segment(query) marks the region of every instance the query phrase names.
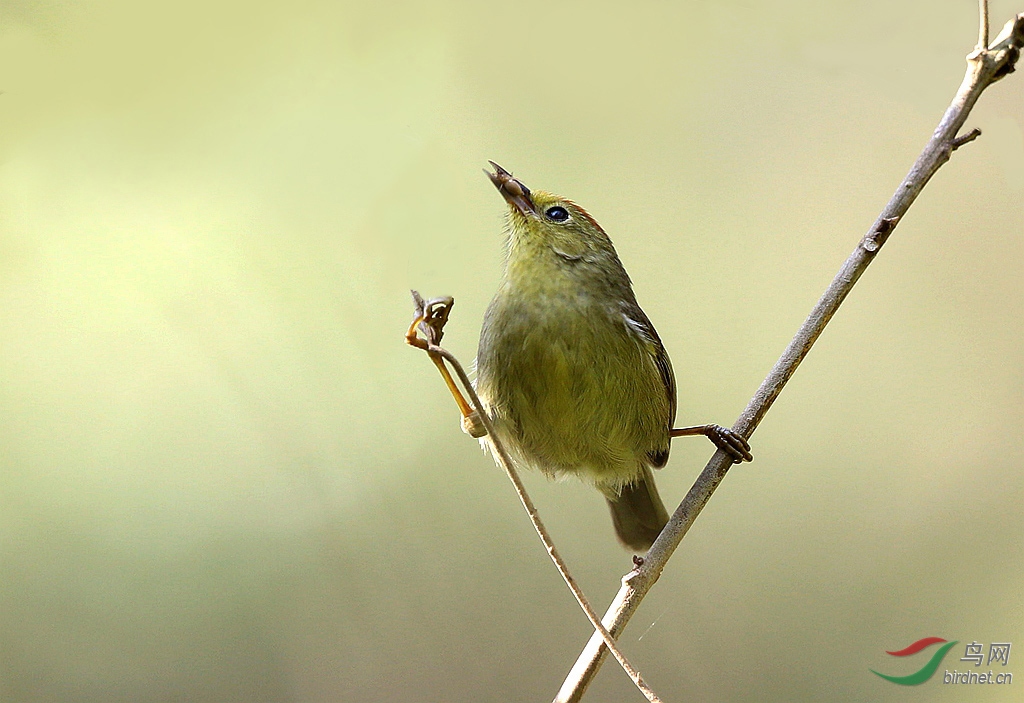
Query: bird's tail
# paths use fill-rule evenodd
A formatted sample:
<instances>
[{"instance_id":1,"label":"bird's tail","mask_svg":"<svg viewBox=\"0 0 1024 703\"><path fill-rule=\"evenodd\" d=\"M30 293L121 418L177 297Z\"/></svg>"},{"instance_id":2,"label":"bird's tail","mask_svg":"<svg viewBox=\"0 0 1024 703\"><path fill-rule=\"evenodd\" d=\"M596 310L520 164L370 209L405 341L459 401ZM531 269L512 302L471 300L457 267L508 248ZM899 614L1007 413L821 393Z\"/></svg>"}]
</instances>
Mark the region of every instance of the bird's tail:
<instances>
[{"instance_id":1,"label":"bird's tail","mask_svg":"<svg viewBox=\"0 0 1024 703\"><path fill-rule=\"evenodd\" d=\"M668 520L667 512L657 491L651 470L644 466L643 473L635 482L623 486L617 494L606 495L617 537L625 546L638 552L646 552L660 533Z\"/></svg>"}]
</instances>

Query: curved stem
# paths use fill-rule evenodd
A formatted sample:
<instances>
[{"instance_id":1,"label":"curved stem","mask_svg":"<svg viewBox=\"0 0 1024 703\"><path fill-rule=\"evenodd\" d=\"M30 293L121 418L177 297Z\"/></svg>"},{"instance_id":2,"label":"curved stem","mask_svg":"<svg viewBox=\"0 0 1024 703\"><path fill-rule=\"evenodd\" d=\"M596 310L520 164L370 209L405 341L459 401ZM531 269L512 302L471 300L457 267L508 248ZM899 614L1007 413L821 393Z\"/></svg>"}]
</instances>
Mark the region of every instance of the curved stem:
<instances>
[{"instance_id":1,"label":"curved stem","mask_svg":"<svg viewBox=\"0 0 1024 703\"><path fill-rule=\"evenodd\" d=\"M595 633L611 651L629 677L651 703L662 703L660 699L646 683L641 675L622 653L580 587L572 576L543 523L535 506L528 494L507 452L494 432L493 425L465 371L454 355L441 347L431 344L427 349L432 357L436 355L451 364L487 432L488 440L499 463L508 476L539 537L560 574L595 629Z\"/></svg>"}]
</instances>

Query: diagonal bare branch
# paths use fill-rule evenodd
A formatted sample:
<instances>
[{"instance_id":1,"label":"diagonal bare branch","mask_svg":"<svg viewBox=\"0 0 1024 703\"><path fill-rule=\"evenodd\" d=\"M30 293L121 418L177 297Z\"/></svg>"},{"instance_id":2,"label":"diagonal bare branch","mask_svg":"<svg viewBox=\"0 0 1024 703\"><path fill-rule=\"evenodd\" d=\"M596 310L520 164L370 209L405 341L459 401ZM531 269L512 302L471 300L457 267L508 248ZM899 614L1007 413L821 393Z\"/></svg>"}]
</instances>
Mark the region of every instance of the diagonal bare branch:
<instances>
[{"instance_id":1,"label":"diagonal bare branch","mask_svg":"<svg viewBox=\"0 0 1024 703\"><path fill-rule=\"evenodd\" d=\"M973 132L958 140L957 136L979 96L989 85L1012 72L1024 42L1024 13L1008 22L989 48L983 48L987 42L987 10L983 10L982 45L967 57L968 66L963 82L928 143L872 227L855 248L734 425L733 430L749 438L838 308L931 177L950 157L953 150L971 140ZM732 465L732 458L720 449L711 459L679 506L647 555L644 563L623 578L623 584L602 620L614 637L619 635L647 593L659 578L666 563ZM555 699L555 703L578 702L601 665L606 654L602 640L595 634L591 638L569 673Z\"/></svg>"}]
</instances>

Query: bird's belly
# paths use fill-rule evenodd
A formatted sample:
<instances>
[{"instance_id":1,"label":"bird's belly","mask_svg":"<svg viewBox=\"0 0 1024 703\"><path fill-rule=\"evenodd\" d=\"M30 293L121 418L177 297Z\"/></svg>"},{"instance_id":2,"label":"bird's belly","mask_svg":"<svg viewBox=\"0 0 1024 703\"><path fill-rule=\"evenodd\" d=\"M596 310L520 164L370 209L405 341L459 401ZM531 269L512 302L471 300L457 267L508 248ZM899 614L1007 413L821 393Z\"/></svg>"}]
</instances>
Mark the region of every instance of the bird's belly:
<instances>
[{"instance_id":1,"label":"bird's belly","mask_svg":"<svg viewBox=\"0 0 1024 703\"><path fill-rule=\"evenodd\" d=\"M478 362L478 390L493 416L498 434L520 460L552 475L575 474L599 485L616 487L636 479L648 462L647 453L668 447L668 403L665 388L649 354L627 335L624 327L597 315L566 314L559 319L546 309L543 316L519 315L518 324L488 338L485 330Z\"/></svg>"}]
</instances>

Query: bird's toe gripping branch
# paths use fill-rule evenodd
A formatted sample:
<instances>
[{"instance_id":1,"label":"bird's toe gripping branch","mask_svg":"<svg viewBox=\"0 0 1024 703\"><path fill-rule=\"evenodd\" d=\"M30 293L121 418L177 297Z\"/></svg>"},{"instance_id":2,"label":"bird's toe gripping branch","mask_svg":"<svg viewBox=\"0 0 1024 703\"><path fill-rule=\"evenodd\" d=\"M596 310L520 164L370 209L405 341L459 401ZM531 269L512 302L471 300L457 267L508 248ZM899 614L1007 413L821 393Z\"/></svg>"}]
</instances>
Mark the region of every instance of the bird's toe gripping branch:
<instances>
[{"instance_id":1,"label":"bird's toe gripping branch","mask_svg":"<svg viewBox=\"0 0 1024 703\"><path fill-rule=\"evenodd\" d=\"M424 300L418 292L413 289L414 317L406 335L407 344L424 350L438 369L457 404L462 415L462 429L475 438L483 437L487 432L477 413L466 400L445 364L439 344L443 336L443 330L455 300L449 296L440 297Z\"/></svg>"},{"instance_id":2,"label":"bird's toe gripping branch","mask_svg":"<svg viewBox=\"0 0 1024 703\"><path fill-rule=\"evenodd\" d=\"M709 438L720 450L724 451L732 457L734 463L739 463L743 461L752 461L752 456L748 442L743 436L731 429L715 424L672 429L669 433L671 437L702 435Z\"/></svg>"}]
</instances>

